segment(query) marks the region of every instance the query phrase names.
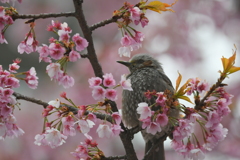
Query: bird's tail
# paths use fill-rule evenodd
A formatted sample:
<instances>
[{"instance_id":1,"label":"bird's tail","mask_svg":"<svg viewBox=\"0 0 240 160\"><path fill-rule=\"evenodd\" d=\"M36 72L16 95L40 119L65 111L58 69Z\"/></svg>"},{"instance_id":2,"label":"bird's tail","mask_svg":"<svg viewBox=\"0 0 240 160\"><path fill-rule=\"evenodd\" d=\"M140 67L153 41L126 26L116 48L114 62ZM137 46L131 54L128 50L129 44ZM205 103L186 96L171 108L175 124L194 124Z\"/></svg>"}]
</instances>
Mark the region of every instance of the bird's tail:
<instances>
[{"instance_id":1,"label":"bird's tail","mask_svg":"<svg viewBox=\"0 0 240 160\"><path fill-rule=\"evenodd\" d=\"M160 142L162 143L159 143L157 148L152 152L150 156L148 156L147 160L165 160L164 147L164 142ZM147 153L152 146L153 145L151 141L149 141L146 143L145 150L145 154Z\"/></svg>"}]
</instances>

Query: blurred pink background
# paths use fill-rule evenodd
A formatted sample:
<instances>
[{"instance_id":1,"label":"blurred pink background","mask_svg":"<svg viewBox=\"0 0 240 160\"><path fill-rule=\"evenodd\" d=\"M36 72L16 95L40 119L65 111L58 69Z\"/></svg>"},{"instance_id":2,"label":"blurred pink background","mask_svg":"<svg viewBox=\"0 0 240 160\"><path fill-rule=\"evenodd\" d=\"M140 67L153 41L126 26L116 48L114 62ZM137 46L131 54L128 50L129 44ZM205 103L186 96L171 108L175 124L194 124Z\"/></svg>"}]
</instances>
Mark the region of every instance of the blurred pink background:
<instances>
[{"instance_id":1,"label":"blurred pink background","mask_svg":"<svg viewBox=\"0 0 240 160\"><path fill-rule=\"evenodd\" d=\"M176 13L169 12L165 12L161 14L154 12L148 11L146 15L150 20L149 25L144 28L135 27L146 35L141 49L134 52L132 55L140 53L147 53L152 55L158 59L162 63L166 73L174 84L179 72L183 75L183 82L190 78L198 77L212 84L216 81L219 75L218 71L222 69L221 61L221 57L231 57L234 43L240 49L240 0L179 0L173 7ZM5 35L9 45L4 44L0 45L0 62L6 70L13 59L18 57L22 59L21 67L21 71L27 71L31 66L35 66L39 80L39 84L38 89L34 90L28 88L26 84L22 83L20 87L16 91L25 95L37 98L46 102L58 98L61 92L65 91L70 98L78 105L83 105L95 103L91 95L91 90L88 86L87 80L95 75L87 59L82 59L68 66L68 74L75 78L75 86L69 89L65 89L51 81L45 72L46 63L38 63L38 53L25 54L21 55L17 52L17 46L24 38L29 29L28 25L24 24L25 20L16 20L15 24L10 26ZM42 132L43 119L41 115L43 107L29 102L19 101L21 104L21 110L15 109L14 113L17 119L19 126L25 131L24 135L19 138L0 140L0 160L43 160L74 159L70 154L84 138L82 134L68 138L66 144L54 149L47 147L41 147L34 145L34 136ZM236 160L240 159L240 118L240 72L229 76L229 78L224 82L230 85L226 88L229 93L234 95L233 103L231 106L232 113L223 120L224 127L228 128L229 132L226 139L220 143L213 151L206 154L206 160L226 160ZM118 82L121 75L129 71L115 61L119 60L129 60L129 58L121 58L118 54L118 50L120 43L121 34L117 27L114 23L98 29L93 32L94 43L98 58L103 68L104 73L112 73ZM60 0L45 0L39 1L27 0L23 0L22 4L15 3L15 6L20 14L32 14L62 12L74 11L74 9L72 1ZM125 1L121 0L85 0L84 5L84 10L88 24L91 25L100 21L110 18L113 11L120 8ZM119 155L124 155L125 153L123 146L119 138L103 139L98 138L95 126L90 133L98 143L101 150L103 150L106 156ZM50 24L52 19L36 20L36 30L37 40L41 43L49 44L47 39L54 35L46 31L47 24ZM144 151L144 143L140 134L137 134L133 140L139 159L142 159ZM73 30L73 34L82 32L75 18L52 18L61 22L67 22ZM166 141L166 160L184 159L173 151L170 146L170 141ZM118 98L117 103L119 108L121 108L121 90L118 90ZM240 55L238 50L237 53L236 66L240 66ZM132 4L136 4L140 0L128 0ZM164 0L165 3L172 3L174 0Z\"/></svg>"}]
</instances>

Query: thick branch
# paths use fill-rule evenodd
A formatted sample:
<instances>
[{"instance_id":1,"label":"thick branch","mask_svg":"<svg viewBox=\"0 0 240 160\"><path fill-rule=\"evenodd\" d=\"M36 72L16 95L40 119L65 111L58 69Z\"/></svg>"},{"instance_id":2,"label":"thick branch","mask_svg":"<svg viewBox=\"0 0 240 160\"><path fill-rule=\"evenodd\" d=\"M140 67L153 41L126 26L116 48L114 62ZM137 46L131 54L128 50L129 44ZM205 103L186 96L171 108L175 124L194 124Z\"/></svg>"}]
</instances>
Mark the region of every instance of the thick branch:
<instances>
[{"instance_id":1,"label":"thick branch","mask_svg":"<svg viewBox=\"0 0 240 160\"><path fill-rule=\"evenodd\" d=\"M50 13L34 14L22 14L22 15L20 14L16 15L18 14L12 15L13 20L20 19L42 19L51 18L55 17L53 18L62 17L71 17L75 16L75 13L73 12L63 12L59 13Z\"/></svg>"},{"instance_id":2,"label":"thick branch","mask_svg":"<svg viewBox=\"0 0 240 160\"><path fill-rule=\"evenodd\" d=\"M173 132L174 128L175 127L173 127L169 129L167 133L166 133L161 137L154 142L152 146L149 150L145 155L143 159L144 160L148 160L149 156L159 147L159 144L164 142L169 135ZM162 151L158 151L160 152L164 152L164 150Z\"/></svg>"},{"instance_id":3,"label":"thick branch","mask_svg":"<svg viewBox=\"0 0 240 160\"><path fill-rule=\"evenodd\" d=\"M100 77L104 76L103 75L102 67L101 66L98 61L94 47L92 36L92 32L88 25L87 24L83 11L82 6L82 0L73 0L75 8L75 16L77 19L84 35L84 36L89 43L87 49L88 52L87 57L89 60L93 68L95 75L95 76Z\"/></svg>"}]
</instances>

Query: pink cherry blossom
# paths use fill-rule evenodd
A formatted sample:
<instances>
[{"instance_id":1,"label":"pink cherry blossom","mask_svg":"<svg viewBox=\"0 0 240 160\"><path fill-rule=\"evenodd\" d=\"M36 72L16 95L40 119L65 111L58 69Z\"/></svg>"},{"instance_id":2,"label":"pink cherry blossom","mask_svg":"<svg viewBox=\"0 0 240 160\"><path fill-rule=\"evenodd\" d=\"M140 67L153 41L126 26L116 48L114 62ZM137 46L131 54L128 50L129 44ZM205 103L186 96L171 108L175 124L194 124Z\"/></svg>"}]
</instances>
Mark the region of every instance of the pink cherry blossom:
<instances>
[{"instance_id":1,"label":"pink cherry blossom","mask_svg":"<svg viewBox=\"0 0 240 160\"><path fill-rule=\"evenodd\" d=\"M173 132L173 136L174 140L179 141L181 141L186 137L190 136L193 132L194 128L193 129L193 125L192 123L188 123L190 122L186 119L179 119L179 126L175 127L175 130Z\"/></svg>"},{"instance_id":2,"label":"pink cherry blossom","mask_svg":"<svg viewBox=\"0 0 240 160\"><path fill-rule=\"evenodd\" d=\"M25 80L29 87L33 89L36 89L38 85L38 77L36 75L36 71L34 67L31 67L29 71L27 73L26 71L26 76Z\"/></svg>"},{"instance_id":3,"label":"pink cherry blossom","mask_svg":"<svg viewBox=\"0 0 240 160\"><path fill-rule=\"evenodd\" d=\"M133 91L132 87L131 86L131 80L130 79L126 79L126 75L124 73L121 77L120 85L121 85L123 89L131 91Z\"/></svg>"},{"instance_id":4,"label":"pink cherry blossom","mask_svg":"<svg viewBox=\"0 0 240 160\"><path fill-rule=\"evenodd\" d=\"M68 42L69 42L70 36L68 31L62 30L58 30L58 32L57 32L59 36L59 41Z\"/></svg>"},{"instance_id":5,"label":"pink cherry blossom","mask_svg":"<svg viewBox=\"0 0 240 160\"><path fill-rule=\"evenodd\" d=\"M31 54L29 53L33 52L33 50L32 46L27 45L25 41L22 41L18 46L18 51L21 55L22 54L25 52L28 54Z\"/></svg>"},{"instance_id":6,"label":"pink cherry blossom","mask_svg":"<svg viewBox=\"0 0 240 160\"><path fill-rule=\"evenodd\" d=\"M54 100L52 100L48 102L48 104L56 108L59 108L60 106L60 100L58 99Z\"/></svg>"},{"instance_id":7,"label":"pink cherry blossom","mask_svg":"<svg viewBox=\"0 0 240 160\"><path fill-rule=\"evenodd\" d=\"M89 159L90 158L88 154L89 152L88 147L85 145L80 145L76 148L75 152L71 152L71 153L76 159L85 160Z\"/></svg>"},{"instance_id":8,"label":"pink cherry blossom","mask_svg":"<svg viewBox=\"0 0 240 160\"><path fill-rule=\"evenodd\" d=\"M56 60L57 60L61 59L64 55L65 52L66 54L66 50L61 44L57 43L51 43L49 46L49 53L51 57L52 58Z\"/></svg>"},{"instance_id":9,"label":"pink cherry blossom","mask_svg":"<svg viewBox=\"0 0 240 160\"><path fill-rule=\"evenodd\" d=\"M46 67L46 71L51 79L51 80L54 79L58 79L59 77L59 73L60 75L63 71L62 72L61 67L59 63L51 63Z\"/></svg>"},{"instance_id":10,"label":"pink cherry blossom","mask_svg":"<svg viewBox=\"0 0 240 160\"><path fill-rule=\"evenodd\" d=\"M191 149L187 157L194 160L202 160L206 157L205 156L201 149L197 148L195 149Z\"/></svg>"},{"instance_id":11,"label":"pink cherry blossom","mask_svg":"<svg viewBox=\"0 0 240 160\"><path fill-rule=\"evenodd\" d=\"M59 24L61 25L61 30L63 30L69 33L72 33L72 30L71 29L65 21L64 23Z\"/></svg>"},{"instance_id":12,"label":"pink cherry blossom","mask_svg":"<svg viewBox=\"0 0 240 160\"><path fill-rule=\"evenodd\" d=\"M82 38L79 34L80 33L76 33L72 38L72 39L75 43L76 45L76 49L77 51L81 51L85 49L88 45L88 43L86 39Z\"/></svg>"},{"instance_id":13,"label":"pink cherry blossom","mask_svg":"<svg viewBox=\"0 0 240 160\"><path fill-rule=\"evenodd\" d=\"M210 129L210 134L216 138L216 141L222 141L226 136L228 132L228 129L222 127L224 126L220 123L219 124L215 126L215 127Z\"/></svg>"},{"instance_id":14,"label":"pink cherry blossom","mask_svg":"<svg viewBox=\"0 0 240 160\"><path fill-rule=\"evenodd\" d=\"M161 132L161 129L159 124L155 122L150 122L150 125L146 127L146 132L149 133L153 134L154 136L157 132Z\"/></svg>"},{"instance_id":15,"label":"pink cherry blossom","mask_svg":"<svg viewBox=\"0 0 240 160\"><path fill-rule=\"evenodd\" d=\"M103 81L103 85L107 87L112 87L116 85L116 83L114 79L112 74L110 73L105 73L107 74L103 75L104 80Z\"/></svg>"},{"instance_id":16,"label":"pink cherry blossom","mask_svg":"<svg viewBox=\"0 0 240 160\"><path fill-rule=\"evenodd\" d=\"M105 124L100 124L96 131L97 132L99 137L102 138L107 137L105 138L110 138L112 135L113 134L111 129L110 129L109 125Z\"/></svg>"},{"instance_id":17,"label":"pink cherry blossom","mask_svg":"<svg viewBox=\"0 0 240 160\"><path fill-rule=\"evenodd\" d=\"M204 92L202 91L207 91L209 88L209 86L207 82L200 82L197 86L197 91L200 93Z\"/></svg>"},{"instance_id":18,"label":"pink cherry blossom","mask_svg":"<svg viewBox=\"0 0 240 160\"><path fill-rule=\"evenodd\" d=\"M119 135L121 131L124 131L122 130L120 125L113 124L112 123L111 128L113 135L118 136Z\"/></svg>"},{"instance_id":19,"label":"pink cherry blossom","mask_svg":"<svg viewBox=\"0 0 240 160\"><path fill-rule=\"evenodd\" d=\"M1 44L5 43L8 44L8 43L3 34L4 33L0 33L0 42Z\"/></svg>"},{"instance_id":20,"label":"pink cherry blossom","mask_svg":"<svg viewBox=\"0 0 240 160\"><path fill-rule=\"evenodd\" d=\"M220 124L221 118L216 111L210 111L208 114L208 118L207 116L208 119L206 124L205 125L206 128L214 127L216 124L217 126L219 122Z\"/></svg>"},{"instance_id":21,"label":"pink cherry blossom","mask_svg":"<svg viewBox=\"0 0 240 160\"><path fill-rule=\"evenodd\" d=\"M132 21L139 21L140 19L141 10L137 7L134 7L129 9L130 15L130 17Z\"/></svg>"},{"instance_id":22,"label":"pink cherry blossom","mask_svg":"<svg viewBox=\"0 0 240 160\"><path fill-rule=\"evenodd\" d=\"M150 125L151 121L151 117L147 117L146 119L141 119L142 125L143 130L144 129Z\"/></svg>"},{"instance_id":23,"label":"pink cherry blossom","mask_svg":"<svg viewBox=\"0 0 240 160\"><path fill-rule=\"evenodd\" d=\"M68 88L73 86L75 82L74 78L66 74L65 74L59 79L58 83L59 81L59 85L61 85L65 88Z\"/></svg>"},{"instance_id":24,"label":"pink cherry blossom","mask_svg":"<svg viewBox=\"0 0 240 160\"><path fill-rule=\"evenodd\" d=\"M144 16L143 17L141 17L140 22L142 27L144 28L147 25L148 25L149 21L148 18ZM135 23L135 24L137 24ZM136 21L135 21L136 22Z\"/></svg>"},{"instance_id":25,"label":"pink cherry blossom","mask_svg":"<svg viewBox=\"0 0 240 160\"><path fill-rule=\"evenodd\" d=\"M3 118L7 118L12 112L12 110L13 112L12 107L5 105L4 104L1 108L1 115Z\"/></svg>"},{"instance_id":26,"label":"pink cherry blossom","mask_svg":"<svg viewBox=\"0 0 240 160\"><path fill-rule=\"evenodd\" d=\"M152 113L150 108L149 108L147 103L143 102L142 102L138 104L137 113L140 114L140 119L139 117L140 120L145 119L148 117L151 117Z\"/></svg>"},{"instance_id":27,"label":"pink cherry blossom","mask_svg":"<svg viewBox=\"0 0 240 160\"><path fill-rule=\"evenodd\" d=\"M135 41L130 35L126 34L125 33L124 37L121 38L121 45L127 47L125 46L129 46L135 43Z\"/></svg>"},{"instance_id":28,"label":"pink cherry blossom","mask_svg":"<svg viewBox=\"0 0 240 160\"><path fill-rule=\"evenodd\" d=\"M16 63L13 63L9 65L9 71L13 73L17 73L16 70L17 70L21 67Z\"/></svg>"},{"instance_id":29,"label":"pink cherry blossom","mask_svg":"<svg viewBox=\"0 0 240 160\"><path fill-rule=\"evenodd\" d=\"M78 60L79 58L80 60L80 54L77 52L73 50L69 53L69 61L74 62Z\"/></svg>"},{"instance_id":30,"label":"pink cherry blossom","mask_svg":"<svg viewBox=\"0 0 240 160\"><path fill-rule=\"evenodd\" d=\"M87 119L91 121L96 122L97 118L95 114L91 113L90 112L87 116Z\"/></svg>"},{"instance_id":31,"label":"pink cherry blossom","mask_svg":"<svg viewBox=\"0 0 240 160\"><path fill-rule=\"evenodd\" d=\"M156 103L162 107L164 107L166 105L165 102L167 99L164 94L163 92L158 92L157 95L158 96L156 100Z\"/></svg>"},{"instance_id":32,"label":"pink cherry blossom","mask_svg":"<svg viewBox=\"0 0 240 160\"><path fill-rule=\"evenodd\" d=\"M217 104L217 112L219 116L223 116L228 115L231 111L228 106L227 100L225 98L221 98L217 101L216 106Z\"/></svg>"},{"instance_id":33,"label":"pink cherry blossom","mask_svg":"<svg viewBox=\"0 0 240 160\"><path fill-rule=\"evenodd\" d=\"M76 122L78 124L78 128L83 134L84 132L84 134L89 132L90 130L95 124L93 121L86 119L88 120L84 120L80 119L80 120Z\"/></svg>"},{"instance_id":34,"label":"pink cherry blossom","mask_svg":"<svg viewBox=\"0 0 240 160\"><path fill-rule=\"evenodd\" d=\"M121 121L121 117L119 113L117 112L113 112L112 115L111 115L117 125L120 125Z\"/></svg>"},{"instance_id":35,"label":"pink cherry blossom","mask_svg":"<svg viewBox=\"0 0 240 160\"><path fill-rule=\"evenodd\" d=\"M61 133L56 129L55 128L51 128L47 127L45 131L45 140L47 141L47 145L48 145L52 148L58 147L59 146L63 144L67 138L67 136L66 136Z\"/></svg>"},{"instance_id":36,"label":"pink cherry blossom","mask_svg":"<svg viewBox=\"0 0 240 160\"><path fill-rule=\"evenodd\" d=\"M48 143L45 138L45 134L37 134L35 137L35 139L34 144L40 146L44 146L48 145Z\"/></svg>"},{"instance_id":37,"label":"pink cherry blossom","mask_svg":"<svg viewBox=\"0 0 240 160\"><path fill-rule=\"evenodd\" d=\"M102 83L102 79L98 77L93 77L88 80L89 84L89 87L92 88L93 88L100 85Z\"/></svg>"},{"instance_id":38,"label":"pink cherry blossom","mask_svg":"<svg viewBox=\"0 0 240 160\"><path fill-rule=\"evenodd\" d=\"M39 59L40 63L41 61L42 60L45 62L50 62L50 58L48 57L50 53L49 48L46 44L43 44L43 46L39 46L37 49L38 53L40 54Z\"/></svg>"},{"instance_id":39,"label":"pink cherry blossom","mask_svg":"<svg viewBox=\"0 0 240 160\"><path fill-rule=\"evenodd\" d=\"M73 117L69 115L70 116L64 117L62 119L62 124L65 125L69 125L73 126L74 125L74 121Z\"/></svg>"},{"instance_id":40,"label":"pink cherry blossom","mask_svg":"<svg viewBox=\"0 0 240 160\"><path fill-rule=\"evenodd\" d=\"M66 136L75 136L76 134L75 128L71 125L63 125L63 134Z\"/></svg>"},{"instance_id":41,"label":"pink cherry blossom","mask_svg":"<svg viewBox=\"0 0 240 160\"><path fill-rule=\"evenodd\" d=\"M100 86L97 86L93 88L92 92L92 96L95 100L99 100L104 99L106 94L106 90Z\"/></svg>"},{"instance_id":42,"label":"pink cherry blossom","mask_svg":"<svg viewBox=\"0 0 240 160\"><path fill-rule=\"evenodd\" d=\"M158 124L162 127L166 126L168 123L168 116L165 114L158 114L156 118L156 123Z\"/></svg>"},{"instance_id":43,"label":"pink cherry blossom","mask_svg":"<svg viewBox=\"0 0 240 160\"><path fill-rule=\"evenodd\" d=\"M136 42L141 43L145 37L143 33L138 31L135 31L135 37L133 37Z\"/></svg>"},{"instance_id":44,"label":"pink cherry blossom","mask_svg":"<svg viewBox=\"0 0 240 160\"><path fill-rule=\"evenodd\" d=\"M106 89L106 92L105 97L110 100L115 101L117 100L117 93L115 89Z\"/></svg>"},{"instance_id":45,"label":"pink cherry blossom","mask_svg":"<svg viewBox=\"0 0 240 160\"><path fill-rule=\"evenodd\" d=\"M6 87L14 88L18 88L20 86L19 81L19 80L14 77L6 77L4 81Z\"/></svg>"}]
</instances>

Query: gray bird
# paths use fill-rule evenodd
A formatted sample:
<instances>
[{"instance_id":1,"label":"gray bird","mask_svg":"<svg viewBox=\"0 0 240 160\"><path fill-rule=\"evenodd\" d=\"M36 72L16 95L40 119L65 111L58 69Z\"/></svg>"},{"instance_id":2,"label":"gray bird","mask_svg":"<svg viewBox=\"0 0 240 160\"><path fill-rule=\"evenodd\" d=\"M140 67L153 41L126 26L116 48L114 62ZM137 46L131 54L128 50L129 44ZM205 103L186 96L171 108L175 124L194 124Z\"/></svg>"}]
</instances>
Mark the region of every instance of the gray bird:
<instances>
[{"instance_id":1,"label":"gray bird","mask_svg":"<svg viewBox=\"0 0 240 160\"><path fill-rule=\"evenodd\" d=\"M155 59L148 55L144 54L139 54L132 57L129 62L123 61L116 61L128 67L131 73L126 78L131 80L133 91L123 90L122 97L122 119L126 126L131 128L140 125L141 127L141 123L139 120L139 115L136 110L139 103L144 102L148 103L150 107L150 105L156 102L154 98L148 100L144 95L145 92L154 90L158 92L163 92L167 89L172 93L174 93L174 89L171 82L164 72L162 67L160 63ZM144 130L141 131L146 144L145 149L145 154L151 147L153 142L164 135L166 131L170 128L171 124L169 123L166 127L162 128L162 132L158 132L154 135L148 133ZM162 142L159 146L147 160L164 160L165 156L164 155L164 147ZM171 109L169 113L170 116L178 117L178 113L177 109Z\"/></svg>"}]
</instances>

